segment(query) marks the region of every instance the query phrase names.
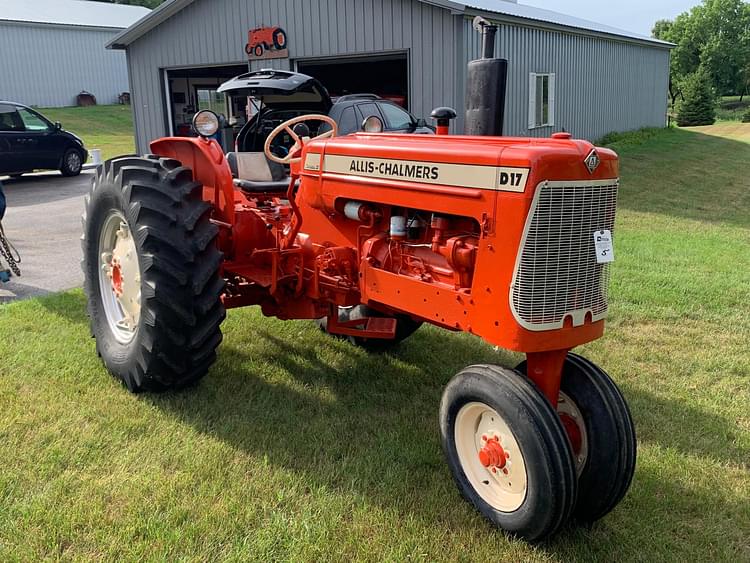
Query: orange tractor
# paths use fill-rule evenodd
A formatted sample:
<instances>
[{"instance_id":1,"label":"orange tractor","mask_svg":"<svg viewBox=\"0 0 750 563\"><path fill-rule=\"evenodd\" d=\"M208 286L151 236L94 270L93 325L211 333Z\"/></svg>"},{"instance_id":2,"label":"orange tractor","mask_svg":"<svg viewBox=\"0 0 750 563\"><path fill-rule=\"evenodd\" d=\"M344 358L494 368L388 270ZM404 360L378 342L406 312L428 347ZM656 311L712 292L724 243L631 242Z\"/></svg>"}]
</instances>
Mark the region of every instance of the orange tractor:
<instances>
[{"instance_id":1,"label":"orange tractor","mask_svg":"<svg viewBox=\"0 0 750 563\"><path fill-rule=\"evenodd\" d=\"M266 138L264 152L224 153L212 137L219 123L215 115L201 111L193 122L200 138L162 138L151 143L152 156L114 158L100 167L86 203L83 244L88 310L98 350L108 370L134 392L183 388L207 374L222 338L220 327L227 308L259 305L264 315L287 319L321 319L326 331L371 349L384 350L409 336L423 323L475 335L496 346L526 354L526 361L515 368L477 364L464 369L447 385L439 409L440 434L447 462L463 497L498 527L533 542L552 535L571 517L590 523L610 512L625 495L634 472L636 443L633 424L624 397L603 369L570 351L603 335L608 305L607 292L618 187L617 154L560 132L547 140L493 136L410 135L363 132L337 138L337 124L326 115L301 115L280 123ZM469 72L469 88L483 72L502 88L505 78L491 60ZM437 109L438 133L446 133L455 111ZM467 127L481 126L481 103L467 111ZM284 157L271 150L281 135L294 142ZM374 117L365 130L379 129Z\"/></svg>"}]
</instances>

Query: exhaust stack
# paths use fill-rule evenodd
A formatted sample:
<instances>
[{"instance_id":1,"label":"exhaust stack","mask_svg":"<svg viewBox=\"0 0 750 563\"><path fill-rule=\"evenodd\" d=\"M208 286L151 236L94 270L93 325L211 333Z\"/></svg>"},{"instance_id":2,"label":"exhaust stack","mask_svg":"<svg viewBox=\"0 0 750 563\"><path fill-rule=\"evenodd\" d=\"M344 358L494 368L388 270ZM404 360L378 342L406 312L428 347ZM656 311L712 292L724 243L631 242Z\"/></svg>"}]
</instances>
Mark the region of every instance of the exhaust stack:
<instances>
[{"instance_id":1,"label":"exhaust stack","mask_svg":"<svg viewBox=\"0 0 750 563\"><path fill-rule=\"evenodd\" d=\"M474 19L474 28L482 34L483 42L482 46L483 58L469 62L467 76L466 111L465 134L477 136L501 136L503 132L505 103L506 97L508 61L494 57L496 33L498 28L480 16Z\"/></svg>"}]
</instances>

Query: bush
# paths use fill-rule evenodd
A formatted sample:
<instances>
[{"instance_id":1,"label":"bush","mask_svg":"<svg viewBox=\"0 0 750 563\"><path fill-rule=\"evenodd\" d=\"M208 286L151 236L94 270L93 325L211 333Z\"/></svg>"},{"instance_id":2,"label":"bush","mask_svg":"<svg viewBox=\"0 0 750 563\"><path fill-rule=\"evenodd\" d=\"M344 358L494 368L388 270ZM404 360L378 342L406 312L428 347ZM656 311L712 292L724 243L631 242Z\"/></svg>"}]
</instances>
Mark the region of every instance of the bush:
<instances>
[{"instance_id":1,"label":"bush","mask_svg":"<svg viewBox=\"0 0 750 563\"><path fill-rule=\"evenodd\" d=\"M744 124L745 123L750 123L750 108L748 108L748 109L744 115L742 120Z\"/></svg>"},{"instance_id":2,"label":"bush","mask_svg":"<svg viewBox=\"0 0 750 563\"><path fill-rule=\"evenodd\" d=\"M677 124L682 127L687 126L712 125L716 120L716 97L714 93L710 76L705 69L701 68L685 80L683 91L683 101L678 105Z\"/></svg>"}]
</instances>

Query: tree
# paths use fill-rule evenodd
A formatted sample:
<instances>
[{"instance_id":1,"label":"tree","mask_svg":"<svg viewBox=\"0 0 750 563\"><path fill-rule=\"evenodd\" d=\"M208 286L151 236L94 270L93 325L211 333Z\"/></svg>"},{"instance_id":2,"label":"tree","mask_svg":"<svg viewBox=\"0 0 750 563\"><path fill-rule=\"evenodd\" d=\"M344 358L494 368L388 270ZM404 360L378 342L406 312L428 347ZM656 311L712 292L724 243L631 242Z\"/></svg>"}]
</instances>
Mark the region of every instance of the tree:
<instances>
[{"instance_id":1,"label":"tree","mask_svg":"<svg viewBox=\"0 0 750 563\"><path fill-rule=\"evenodd\" d=\"M677 120L679 126L687 126L710 125L716 121L716 96L712 84L710 73L705 67L701 66L697 71L689 76L684 80L683 95L683 101L679 104Z\"/></svg>"},{"instance_id":2,"label":"tree","mask_svg":"<svg viewBox=\"0 0 750 563\"><path fill-rule=\"evenodd\" d=\"M684 81L702 66L709 73L712 84L720 94L744 94L747 87L748 74L746 70L750 57L750 5L742 0L703 0L703 3L680 15L673 21L663 20L657 21L652 31L655 38L671 42L677 45L672 54L671 72L670 79L672 85L670 91L674 103L681 92Z\"/></svg>"}]
</instances>

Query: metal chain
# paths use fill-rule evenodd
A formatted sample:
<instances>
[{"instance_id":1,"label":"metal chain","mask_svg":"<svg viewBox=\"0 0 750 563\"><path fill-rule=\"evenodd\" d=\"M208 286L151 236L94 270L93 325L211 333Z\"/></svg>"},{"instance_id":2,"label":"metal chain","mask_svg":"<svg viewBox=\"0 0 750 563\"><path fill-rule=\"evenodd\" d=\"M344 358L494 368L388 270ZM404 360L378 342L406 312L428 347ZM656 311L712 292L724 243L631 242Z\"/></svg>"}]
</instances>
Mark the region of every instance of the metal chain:
<instances>
[{"instance_id":1,"label":"metal chain","mask_svg":"<svg viewBox=\"0 0 750 563\"><path fill-rule=\"evenodd\" d=\"M18 264L21 264L21 258L16 248L8 240L5 235L1 221L0 224L0 256L5 259L14 274L19 277L22 275Z\"/></svg>"}]
</instances>

